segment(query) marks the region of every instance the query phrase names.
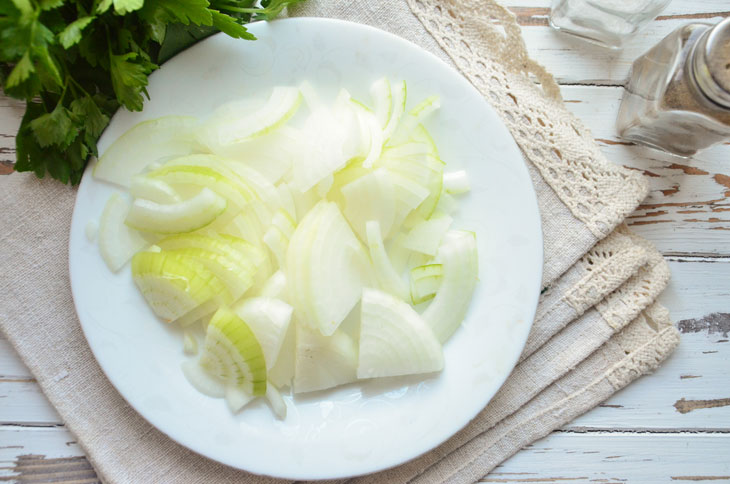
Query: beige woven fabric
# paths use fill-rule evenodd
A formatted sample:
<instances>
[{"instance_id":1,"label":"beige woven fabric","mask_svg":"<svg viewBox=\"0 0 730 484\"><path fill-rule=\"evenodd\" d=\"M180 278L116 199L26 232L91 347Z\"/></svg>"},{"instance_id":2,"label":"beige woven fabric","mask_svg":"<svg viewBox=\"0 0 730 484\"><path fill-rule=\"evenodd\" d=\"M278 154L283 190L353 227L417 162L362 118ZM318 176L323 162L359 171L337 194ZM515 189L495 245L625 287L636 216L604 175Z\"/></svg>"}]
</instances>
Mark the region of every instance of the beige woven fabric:
<instances>
[{"instance_id":1,"label":"beige woven fabric","mask_svg":"<svg viewBox=\"0 0 730 484\"><path fill-rule=\"evenodd\" d=\"M394 469L350 480L354 482L474 482L523 446L547 434L600 403L617 390L656 368L678 343L678 335L665 310L652 302L667 283L669 272L657 250L619 224L645 196L646 185L639 175L606 162L586 129L562 105L555 81L527 57L517 26L510 13L490 1L397 0L393 1L342 0L337 2L310 0L292 14L343 18L373 25L411 40L458 68L499 112L526 156L542 214L545 245L545 294L541 297L534 328L518 366L492 402L463 430L431 452ZM84 339L73 306L68 278L68 235L75 191L52 182L17 174L0 179L0 205L14 209L0 211L0 242L5 251L0 263L0 290L4 295L0 325L104 480L110 483L173 483L282 482L255 476L220 465L184 449L150 426L125 403L102 374Z\"/></svg>"}]
</instances>

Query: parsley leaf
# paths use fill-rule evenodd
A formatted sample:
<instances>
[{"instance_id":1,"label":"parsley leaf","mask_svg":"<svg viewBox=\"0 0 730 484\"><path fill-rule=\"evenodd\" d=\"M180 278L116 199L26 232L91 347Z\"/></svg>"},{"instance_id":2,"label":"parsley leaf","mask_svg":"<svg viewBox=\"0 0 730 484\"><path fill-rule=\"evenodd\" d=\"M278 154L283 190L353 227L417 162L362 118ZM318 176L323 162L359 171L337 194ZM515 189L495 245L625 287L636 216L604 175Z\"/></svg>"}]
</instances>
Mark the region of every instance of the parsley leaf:
<instances>
[{"instance_id":1,"label":"parsley leaf","mask_svg":"<svg viewBox=\"0 0 730 484\"><path fill-rule=\"evenodd\" d=\"M39 116L32 120L29 124L39 145L43 148L56 144L66 148L78 134L78 131L74 129L74 123L72 119L73 113L60 104L50 113L46 113Z\"/></svg>"},{"instance_id":2,"label":"parsley leaf","mask_svg":"<svg viewBox=\"0 0 730 484\"><path fill-rule=\"evenodd\" d=\"M95 101L91 96L88 95L74 100L70 105L72 113L79 119L85 119L86 129L92 136L96 137L100 135L109 121L109 117L103 113Z\"/></svg>"},{"instance_id":3,"label":"parsley leaf","mask_svg":"<svg viewBox=\"0 0 730 484\"><path fill-rule=\"evenodd\" d=\"M126 14L133 11L140 9L144 5L144 0L113 0L114 9L117 14L122 15Z\"/></svg>"},{"instance_id":4,"label":"parsley leaf","mask_svg":"<svg viewBox=\"0 0 730 484\"><path fill-rule=\"evenodd\" d=\"M110 70L113 88L120 103L132 111L138 111L142 110L143 104L143 99L142 95L148 82L147 75L152 71L155 66L150 63L144 63L134 62L134 60L140 58L138 54L130 52L122 55L110 55Z\"/></svg>"},{"instance_id":5,"label":"parsley leaf","mask_svg":"<svg viewBox=\"0 0 730 484\"><path fill-rule=\"evenodd\" d=\"M95 16L86 16L78 19L66 26L62 32L58 36L59 40L64 48L64 49L68 49L80 41L82 37L82 30L94 20Z\"/></svg>"},{"instance_id":6,"label":"parsley leaf","mask_svg":"<svg viewBox=\"0 0 730 484\"><path fill-rule=\"evenodd\" d=\"M17 86L28 79L31 73L35 72L35 68L34 68L27 51L26 51L19 62L15 66L11 72L6 82L6 88L12 88Z\"/></svg>"},{"instance_id":7,"label":"parsley leaf","mask_svg":"<svg viewBox=\"0 0 730 484\"><path fill-rule=\"evenodd\" d=\"M168 22L176 21L186 25L192 24L201 25L212 25L211 13L208 9L209 4L207 0L148 0L140 13L143 18L147 18L157 16L161 16Z\"/></svg>"},{"instance_id":8,"label":"parsley leaf","mask_svg":"<svg viewBox=\"0 0 730 484\"><path fill-rule=\"evenodd\" d=\"M238 23L231 17L215 10L211 10L214 27L219 30L234 38L239 38L249 40L254 40L257 38L247 30L246 27Z\"/></svg>"}]
</instances>

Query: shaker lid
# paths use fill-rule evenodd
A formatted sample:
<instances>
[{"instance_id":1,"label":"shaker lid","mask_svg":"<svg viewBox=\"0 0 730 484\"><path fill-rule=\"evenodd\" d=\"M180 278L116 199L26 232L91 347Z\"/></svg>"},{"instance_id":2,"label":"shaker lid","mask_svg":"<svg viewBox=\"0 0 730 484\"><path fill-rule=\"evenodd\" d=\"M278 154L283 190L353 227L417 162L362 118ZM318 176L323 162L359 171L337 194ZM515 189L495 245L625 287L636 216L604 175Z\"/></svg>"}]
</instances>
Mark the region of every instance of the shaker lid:
<instances>
[{"instance_id":1,"label":"shaker lid","mask_svg":"<svg viewBox=\"0 0 730 484\"><path fill-rule=\"evenodd\" d=\"M709 75L714 82L710 82L702 88L712 99L721 104L726 106L730 106L730 17L720 22L711 28L706 39L702 54L705 66Z\"/></svg>"}]
</instances>

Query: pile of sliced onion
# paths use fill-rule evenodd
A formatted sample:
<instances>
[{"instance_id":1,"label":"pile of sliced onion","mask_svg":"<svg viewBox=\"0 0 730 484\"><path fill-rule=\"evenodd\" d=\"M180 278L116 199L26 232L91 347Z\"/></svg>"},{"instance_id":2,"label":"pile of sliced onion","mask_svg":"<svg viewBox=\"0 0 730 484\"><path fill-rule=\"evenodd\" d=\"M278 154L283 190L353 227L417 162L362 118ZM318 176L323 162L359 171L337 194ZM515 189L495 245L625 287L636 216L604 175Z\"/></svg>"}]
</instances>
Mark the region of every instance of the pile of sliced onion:
<instances>
[{"instance_id":1,"label":"pile of sliced onion","mask_svg":"<svg viewBox=\"0 0 730 484\"><path fill-rule=\"evenodd\" d=\"M465 171L446 172L434 141L422 123L440 106L435 95L406 110L406 83L380 79L371 88L372 108L355 100L343 89L333 102L323 102L312 86L276 87L264 104L249 100L225 104L206 120L171 115L135 126L110 146L95 168L94 177L124 187L127 193L111 196L100 220L99 239L101 256L115 273L131 261L132 278L156 316L183 327L184 373L193 386L205 394L226 399L232 411L237 411L256 397L264 396L280 419L286 415L286 404L279 391L288 388L295 393L323 390L361 379L438 372L444 365L442 346L464 320L477 280L477 251L474 233L452 229L452 213L459 206L453 197L470 191Z\"/></svg>"}]
</instances>

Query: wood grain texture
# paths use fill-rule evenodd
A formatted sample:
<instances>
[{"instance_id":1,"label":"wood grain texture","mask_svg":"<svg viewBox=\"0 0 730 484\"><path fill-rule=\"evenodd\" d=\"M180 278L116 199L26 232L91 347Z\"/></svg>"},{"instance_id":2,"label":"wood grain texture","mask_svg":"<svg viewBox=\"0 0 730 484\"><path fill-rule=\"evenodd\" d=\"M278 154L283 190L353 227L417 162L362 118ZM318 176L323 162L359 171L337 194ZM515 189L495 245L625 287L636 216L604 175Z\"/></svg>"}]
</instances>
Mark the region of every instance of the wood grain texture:
<instances>
[{"instance_id":1,"label":"wood grain texture","mask_svg":"<svg viewBox=\"0 0 730 484\"><path fill-rule=\"evenodd\" d=\"M662 483L689 481L730 480L730 462L727 458L727 453L730 449L730 434L665 433L657 434L610 432L589 432L585 433L555 432L546 438L526 447L512 458L496 468L484 482L525 483L597 482L602 483Z\"/></svg>"},{"instance_id":2,"label":"wood grain texture","mask_svg":"<svg viewBox=\"0 0 730 484\"><path fill-rule=\"evenodd\" d=\"M15 134L17 133L24 110L25 103L7 97L0 93L0 175L9 174L12 170L12 165L15 161Z\"/></svg>"}]
</instances>

